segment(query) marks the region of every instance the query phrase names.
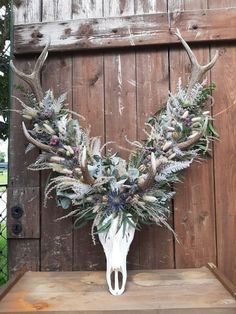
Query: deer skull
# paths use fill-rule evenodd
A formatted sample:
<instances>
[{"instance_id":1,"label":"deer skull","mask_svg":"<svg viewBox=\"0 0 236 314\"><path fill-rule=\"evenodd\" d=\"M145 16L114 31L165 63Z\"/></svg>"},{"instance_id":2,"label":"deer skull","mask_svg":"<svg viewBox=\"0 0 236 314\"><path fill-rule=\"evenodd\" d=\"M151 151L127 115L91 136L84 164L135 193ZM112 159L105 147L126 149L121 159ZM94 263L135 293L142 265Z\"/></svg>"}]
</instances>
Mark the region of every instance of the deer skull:
<instances>
[{"instance_id":1,"label":"deer skull","mask_svg":"<svg viewBox=\"0 0 236 314\"><path fill-rule=\"evenodd\" d=\"M111 225L108 231L103 232L99 234L99 239L103 247L106 257L107 266L106 273L106 279L108 284L109 290L113 295L120 295L124 292L127 279L127 272L126 261L129 248L134 237L135 227L127 223L124 231L122 224L119 228L119 218L118 216L115 218L107 217L99 227L105 225L108 220L111 219ZM119 281L119 273L122 277L121 284ZM112 275L114 275L114 285L112 285ZM131 219L131 223L135 225L135 224Z\"/></svg>"}]
</instances>

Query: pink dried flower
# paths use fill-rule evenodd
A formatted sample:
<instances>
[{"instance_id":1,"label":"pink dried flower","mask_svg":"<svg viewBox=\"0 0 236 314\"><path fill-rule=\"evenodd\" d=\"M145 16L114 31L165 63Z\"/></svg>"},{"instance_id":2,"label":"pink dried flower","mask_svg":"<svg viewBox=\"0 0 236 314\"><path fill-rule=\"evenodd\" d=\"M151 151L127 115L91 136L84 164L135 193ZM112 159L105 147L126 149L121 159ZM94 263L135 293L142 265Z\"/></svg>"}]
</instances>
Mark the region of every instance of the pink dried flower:
<instances>
[{"instance_id":1,"label":"pink dried flower","mask_svg":"<svg viewBox=\"0 0 236 314\"><path fill-rule=\"evenodd\" d=\"M51 137L50 144L51 146L55 146L58 145L59 141L59 140L58 136L54 135Z\"/></svg>"}]
</instances>

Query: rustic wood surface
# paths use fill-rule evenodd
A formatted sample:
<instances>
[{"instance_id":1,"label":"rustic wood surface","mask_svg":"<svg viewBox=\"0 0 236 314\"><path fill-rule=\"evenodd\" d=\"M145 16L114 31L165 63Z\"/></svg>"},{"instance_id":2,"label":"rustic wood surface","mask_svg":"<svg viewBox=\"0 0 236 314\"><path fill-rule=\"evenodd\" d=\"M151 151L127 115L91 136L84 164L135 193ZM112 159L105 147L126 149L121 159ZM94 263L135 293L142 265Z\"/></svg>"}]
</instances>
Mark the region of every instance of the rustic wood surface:
<instances>
[{"instance_id":1,"label":"rustic wood surface","mask_svg":"<svg viewBox=\"0 0 236 314\"><path fill-rule=\"evenodd\" d=\"M18 54L29 52L40 52L50 37L51 41L50 51L94 49L108 47L112 48L117 47L165 44L174 43L178 42L177 38L171 35L178 27L184 38L189 41L201 42L208 41L236 40L236 9L207 10L183 11L169 14L165 13L134 15L130 10L135 7L132 5L126 5L122 10L122 15L119 5L113 5L120 2L116 1L109 6L105 6L105 17L85 19L67 20L64 16L62 21L17 25L14 29L14 52ZM59 15L44 7L43 14L49 21L52 16L56 16L57 20ZM58 12L67 11L70 5L63 7L62 5L57 7ZM141 12L141 6L139 2L138 14ZM112 16L110 19L106 16ZM135 2L129 1L130 4ZM123 1L120 5L123 6ZM51 6L53 8L53 1ZM116 16L123 15L120 17Z\"/></svg>"},{"instance_id":2,"label":"rustic wood surface","mask_svg":"<svg viewBox=\"0 0 236 314\"><path fill-rule=\"evenodd\" d=\"M180 310L188 310L190 314L192 309L198 310L201 314L203 309L207 309L209 313L218 313L214 310L223 310L219 313L233 313L236 309L236 301L230 294L206 267L196 269L174 270L143 271L141 272L134 271L130 271L125 294L117 297L112 296L107 290L104 272L27 272L14 286L0 302L0 313L31 313L35 311L46 313L119 313L166 313L181 313Z\"/></svg>"},{"instance_id":3,"label":"rustic wood surface","mask_svg":"<svg viewBox=\"0 0 236 314\"><path fill-rule=\"evenodd\" d=\"M214 164L215 186L216 214L217 242L217 256L219 269L223 271L229 279L232 278L236 284L236 241L231 240L236 238L236 212L235 208L236 196L235 192L236 180L235 171L236 167L235 146L236 130L235 132L236 116L235 98L236 92L234 84L236 77L236 49L235 45L229 44L225 44L217 47L212 47L211 55L213 55L216 48L221 50L221 60L211 72L212 79L220 88L215 90L215 104L213 107L213 115L215 119L214 123L220 135L220 140L214 144ZM236 0L229 0L225 1L221 0L216 2L211 0L208 5L213 8L219 8L226 5L231 6L236 4Z\"/></svg>"},{"instance_id":4,"label":"rustic wood surface","mask_svg":"<svg viewBox=\"0 0 236 314\"><path fill-rule=\"evenodd\" d=\"M81 53L73 56L73 111L78 112L83 116L86 117L86 121L81 120L82 126L91 130L91 136L95 136L99 134L102 143L104 143L105 133L105 124L104 79L104 59L103 54ZM98 240L96 246L93 243L91 236L91 223L83 228L74 230L73 245L74 249L73 254L73 270L103 270L105 267L105 258L102 246ZM76 18L79 15L84 18L101 17L103 13L102 10L101 2L95 1L80 0L76 2L78 4L74 8L72 19ZM83 250L86 246L87 250Z\"/></svg>"},{"instance_id":5,"label":"rustic wood surface","mask_svg":"<svg viewBox=\"0 0 236 314\"><path fill-rule=\"evenodd\" d=\"M174 216L175 228L180 243L175 243L175 259L176 267L198 267L205 264L209 261L216 262L215 235L215 223L214 200L213 165L212 158L201 162L194 162L189 169L183 173L184 177L183 182L175 186L176 194L174 202ZM180 76L182 79L182 83L186 85L190 72L190 63L186 52L182 49L170 49L170 77L171 91L175 91ZM170 10L176 9L181 10L195 10L203 8L207 8L207 0L199 1L180 1L178 8L175 1L175 7L169 7ZM209 62L209 49L201 47L193 49L200 64L205 64Z\"/></svg>"},{"instance_id":6,"label":"rustic wood surface","mask_svg":"<svg viewBox=\"0 0 236 314\"><path fill-rule=\"evenodd\" d=\"M40 264L39 258L40 254L40 236L39 232L40 228L38 224L39 210L39 197L32 199L32 192L35 188L37 194L40 184L39 177L39 173L32 172L27 170L27 166L33 163L38 154L38 150L35 149L26 155L25 150L28 144L25 140L21 127L21 118L18 113L11 111L11 123L9 145L9 174L8 213L8 233L9 239L12 235L11 231L13 226L13 220L9 217L13 206L19 205L19 201L25 199L25 201L21 204L27 216L23 215L19 221L22 225L22 229L25 234L24 237L20 234L14 238L8 240L8 249L9 269L10 275L20 270L24 265L28 269L39 270ZM40 12L41 0L23 0L14 7L14 23L16 24L40 22ZM28 56L15 60L15 65L20 69L30 73L33 67L36 58ZM13 76L13 95L19 97L23 95L16 90L15 86L19 86L28 87L19 79ZM27 198L10 197L14 194L19 196L22 191L31 198L35 207L30 213L29 209L33 204L29 205ZM19 102L15 99L12 100L12 109L19 109ZM36 229L32 230L34 226Z\"/></svg>"},{"instance_id":7,"label":"rustic wood surface","mask_svg":"<svg viewBox=\"0 0 236 314\"><path fill-rule=\"evenodd\" d=\"M214 54L216 48L220 48L221 56L208 78L216 83L217 89L213 94L215 101L213 108L214 123L221 137L213 146L212 153L213 158L199 164L195 163L187 175L185 183L176 186L178 194L173 203L174 212L171 218L179 237L180 244L174 242L171 234L163 228L155 227L144 227L141 232L136 232L128 258L128 267L134 269L189 267L201 266L209 262L215 262L226 276L236 283L236 232L235 223L236 211L234 170L235 166L235 144L234 127L236 114L235 109L235 44L222 41L221 43L193 45L194 49L200 62L207 62ZM70 107L83 114L91 126L91 134L101 136L103 140L116 140L118 144L114 149L127 156L127 151L121 149L118 145L130 148L122 136L127 134L129 139L144 138L143 132L145 117L156 110L165 103L168 89L174 90L177 79L181 75L186 82L189 71L189 63L185 52L178 46L163 45L155 47L143 47L115 48L110 50L59 52L50 55L42 77L44 89L53 88L57 96L67 90ZM15 195L9 202L9 209L18 203L18 196L24 190L26 195L32 195L32 188L41 195L30 206L26 196L22 205L27 215L20 220L25 232L16 236L11 233L13 221L11 216L8 221L9 238L9 260L11 274L25 265L31 270L101 270L105 268L105 258L100 245L93 246L90 235L90 226L81 230L72 231L72 220L55 222L55 219L64 213L51 199L47 208L43 207L43 192L46 176L26 170L27 165L31 164L38 153L36 149L26 156L24 153L26 142L21 131L20 116L12 111L10 146L10 195ZM212 36L214 31L223 34L229 29L228 36L235 37L235 20L227 19L222 14L221 19L206 19L202 16L186 21L185 17L192 10L192 18L196 10L223 10L229 15L236 11L236 0L209 1L141 0L122 1L80 0L55 1L37 0L15 1L15 25L30 23L58 23L58 20L68 20L98 18L122 18L149 14L168 13L171 20L182 25L190 25L182 31L187 40L198 40L198 36ZM16 65L27 71L31 69L37 55L16 56ZM207 22L212 24L212 28L200 32L198 28ZM194 21L197 21L198 29L190 29ZM14 100L13 109L19 109L19 103ZM14 84L23 83L14 77ZM177 11L188 11L185 15ZM40 225L36 225L39 217ZM216 30L217 25L222 25Z\"/></svg>"},{"instance_id":8,"label":"rustic wood surface","mask_svg":"<svg viewBox=\"0 0 236 314\"><path fill-rule=\"evenodd\" d=\"M168 49L164 47L160 49L155 47L151 48L144 47L136 52L136 60L137 108L137 136L138 140L144 140L146 136L143 130L145 127L145 123L150 113L154 114L156 112L165 104L167 98L169 87ZM143 269L162 268L174 268L174 250L172 233L167 229L155 226L145 226L135 237L139 236L139 249L140 253L138 266ZM135 6L135 14L144 14L149 7L149 13L167 12L167 0L157 1L153 6L145 1L136 1Z\"/></svg>"},{"instance_id":9,"label":"rustic wood surface","mask_svg":"<svg viewBox=\"0 0 236 314\"><path fill-rule=\"evenodd\" d=\"M54 221L65 214L62 208L59 209L53 199L54 195L53 192L46 205L43 203L45 186L48 179L49 173L44 171L41 178L41 250L41 270L47 271L48 270L72 270L73 253L73 228L72 219L62 220L59 225ZM55 97L57 97L66 92L67 94L67 100L70 105L69 109L72 109L72 57L61 54L57 55L49 56L42 74L42 85L45 92L49 89L53 90ZM43 11L42 20L53 21L59 19L71 17L71 5L66 6L64 1L57 1L57 6L53 5L56 4L50 0L42 0Z\"/></svg>"}]
</instances>

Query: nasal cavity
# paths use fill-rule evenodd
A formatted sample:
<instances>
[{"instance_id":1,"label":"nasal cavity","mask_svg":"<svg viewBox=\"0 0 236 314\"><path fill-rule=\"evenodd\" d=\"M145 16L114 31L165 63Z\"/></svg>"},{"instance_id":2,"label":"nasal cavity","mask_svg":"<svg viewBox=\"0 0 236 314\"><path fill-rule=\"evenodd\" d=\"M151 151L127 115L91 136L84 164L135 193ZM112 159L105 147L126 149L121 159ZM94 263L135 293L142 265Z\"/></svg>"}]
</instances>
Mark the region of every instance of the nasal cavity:
<instances>
[{"instance_id":1,"label":"nasal cavity","mask_svg":"<svg viewBox=\"0 0 236 314\"><path fill-rule=\"evenodd\" d=\"M123 277L122 272L118 271L119 270L114 270L113 272L112 270L111 277L111 285L113 290L115 290L115 283L117 280L118 284L118 288L121 289L123 281Z\"/></svg>"}]
</instances>

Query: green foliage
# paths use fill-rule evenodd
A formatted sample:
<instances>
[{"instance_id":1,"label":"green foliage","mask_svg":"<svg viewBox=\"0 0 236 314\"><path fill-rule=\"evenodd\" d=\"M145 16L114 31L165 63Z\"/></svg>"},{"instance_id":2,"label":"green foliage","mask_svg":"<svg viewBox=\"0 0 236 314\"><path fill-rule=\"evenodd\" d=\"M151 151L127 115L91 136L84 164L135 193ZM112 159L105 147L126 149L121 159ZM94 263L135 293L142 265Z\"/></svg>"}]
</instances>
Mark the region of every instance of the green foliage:
<instances>
[{"instance_id":1,"label":"green foliage","mask_svg":"<svg viewBox=\"0 0 236 314\"><path fill-rule=\"evenodd\" d=\"M0 273L0 286L5 283L6 283L7 279L8 268L7 267L7 236L6 223L1 223L0 226L0 234L1 232L0 241L0 253L1 251L0 258L0 269L2 270Z\"/></svg>"}]
</instances>

